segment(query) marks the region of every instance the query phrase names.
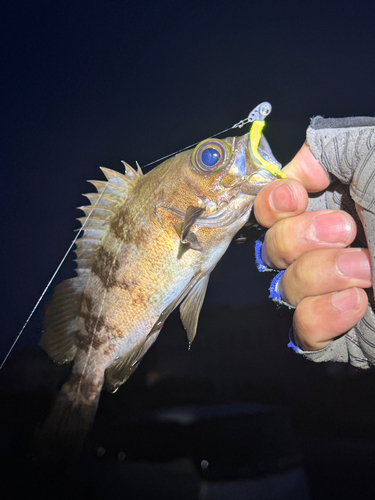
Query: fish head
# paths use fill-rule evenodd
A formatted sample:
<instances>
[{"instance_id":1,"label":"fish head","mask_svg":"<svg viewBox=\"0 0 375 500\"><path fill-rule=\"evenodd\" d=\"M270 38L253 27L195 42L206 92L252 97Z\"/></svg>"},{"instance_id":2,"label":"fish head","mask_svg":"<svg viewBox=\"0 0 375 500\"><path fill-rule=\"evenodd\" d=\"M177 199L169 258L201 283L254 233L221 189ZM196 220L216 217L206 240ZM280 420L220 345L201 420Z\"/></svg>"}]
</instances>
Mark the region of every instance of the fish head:
<instances>
[{"instance_id":1,"label":"fish head","mask_svg":"<svg viewBox=\"0 0 375 500\"><path fill-rule=\"evenodd\" d=\"M183 219L187 212L188 207L194 207L201 208L202 212L194 210L195 218L194 223L195 227L226 228L232 225L235 232L246 222L253 204L256 195L263 186L276 179L282 175L279 169L280 165L274 158L267 142L263 135L259 136L255 153L250 132L242 136L230 137L224 139L210 138L199 143L195 148L177 155L165 163L168 167L168 171L173 174L170 178L173 182L168 182L170 189L166 189L169 210ZM164 197L164 207L167 200Z\"/></svg>"},{"instance_id":2,"label":"fish head","mask_svg":"<svg viewBox=\"0 0 375 500\"><path fill-rule=\"evenodd\" d=\"M252 145L250 132L240 137L229 137L222 140L215 138L207 139L198 144L191 154L190 160L191 168L199 176L204 178L205 189L211 193L233 192L234 188L241 186L243 192L256 194L262 186L280 176L279 166L281 166L274 158L267 142L263 136L260 137L259 146L255 154ZM268 167L264 168L266 163Z\"/></svg>"}]
</instances>

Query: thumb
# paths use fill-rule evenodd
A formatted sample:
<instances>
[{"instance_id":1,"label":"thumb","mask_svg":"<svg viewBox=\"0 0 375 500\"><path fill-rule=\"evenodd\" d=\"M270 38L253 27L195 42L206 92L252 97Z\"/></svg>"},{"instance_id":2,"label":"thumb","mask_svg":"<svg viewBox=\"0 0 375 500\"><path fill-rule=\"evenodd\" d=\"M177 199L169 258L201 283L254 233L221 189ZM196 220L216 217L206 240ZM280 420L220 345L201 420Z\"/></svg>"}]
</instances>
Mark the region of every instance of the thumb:
<instances>
[{"instance_id":1,"label":"thumb","mask_svg":"<svg viewBox=\"0 0 375 500\"><path fill-rule=\"evenodd\" d=\"M308 145L305 142L300 150L290 163L283 168L283 173L285 173L286 177L298 180L305 188L308 192L312 193L321 191L325 189L329 186L330 182L328 175L319 162L313 155Z\"/></svg>"}]
</instances>

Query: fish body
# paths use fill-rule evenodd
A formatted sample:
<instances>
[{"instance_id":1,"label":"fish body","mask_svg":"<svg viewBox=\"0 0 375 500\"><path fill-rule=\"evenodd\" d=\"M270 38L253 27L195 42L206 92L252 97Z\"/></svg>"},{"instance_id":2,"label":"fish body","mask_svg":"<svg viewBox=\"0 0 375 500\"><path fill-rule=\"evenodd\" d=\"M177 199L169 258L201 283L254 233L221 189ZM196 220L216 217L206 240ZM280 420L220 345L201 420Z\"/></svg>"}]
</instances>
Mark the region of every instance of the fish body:
<instances>
[{"instance_id":1,"label":"fish body","mask_svg":"<svg viewBox=\"0 0 375 500\"><path fill-rule=\"evenodd\" d=\"M250 135L203 141L194 149L176 155L144 175L125 164L125 174L102 168L108 182L92 181L99 193L86 195L92 204L83 208L83 237L77 240L77 276L58 285L46 313L45 331L40 344L57 363L73 363L71 377L63 386L52 411L39 433L39 447L47 456L54 448L79 449L94 417L102 387L115 391L132 373L145 353L156 339L168 315L179 305L183 324L187 332L189 343L193 341L210 274L237 232L248 220L255 196L262 186L275 179L275 174L263 168L252 153ZM258 150L269 160L270 154L268 144L262 136Z\"/></svg>"}]
</instances>

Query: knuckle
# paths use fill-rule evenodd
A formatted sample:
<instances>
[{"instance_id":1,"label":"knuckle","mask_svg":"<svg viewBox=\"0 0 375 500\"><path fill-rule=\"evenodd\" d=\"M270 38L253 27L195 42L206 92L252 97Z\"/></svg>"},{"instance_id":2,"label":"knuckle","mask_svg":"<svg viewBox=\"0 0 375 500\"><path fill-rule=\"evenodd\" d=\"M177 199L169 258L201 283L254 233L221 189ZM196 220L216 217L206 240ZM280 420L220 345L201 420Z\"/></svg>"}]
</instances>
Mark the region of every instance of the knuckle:
<instances>
[{"instance_id":1,"label":"knuckle","mask_svg":"<svg viewBox=\"0 0 375 500\"><path fill-rule=\"evenodd\" d=\"M303 310L301 302L296 308L293 319L293 331L295 340L303 349L308 350L314 350L314 344L311 338L311 332L310 330L311 326L307 320L306 322L307 317Z\"/></svg>"},{"instance_id":2,"label":"knuckle","mask_svg":"<svg viewBox=\"0 0 375 500\"><path fill-rule=\"evenodd\" d=\"M301 286L306 287L306 285L310 284L311 278L314 274L314 270L315 268L313 264L309 255L307 256L304 255L295 261L290 267L291 278L293 281L293 285L300 288Z\"/></svg>"},{"instance_id":3,"label":"knuckle","mask_svg":"<svg viewBox=\"0 0 375 500\"><path fill-rule=\"evenodd\" d=\"M303 264L301 259L299 259L288 267L283 277L283 288L286 300L292 305L297 306L305 297L307 291L309 287L309 281L310 277L309 273L306 268Z\"/></svg>"},{"instance_id":4,"label":"knuckle","mask_svg":"<svg viewBox=\"0 0 375 500\"><path fill-rule=\"evenodd\" d=\"M293 327L295 335L299 342L299 345L305 350L318 350L324 347L330 342L325 343L322 338L324 334L319 326L322 319L315 309L315 303L318 298L311 298L311 297L301 301L301 302L297 305L293 319Z\"/></svg>"},{"instance_id":5,"label":"knuckle","mask_svg":"<svg viewBox=\"0 0 375 500\"><path fill-rule=\"evenodd\" d=\"M308 296L314 296L329 292L336 283L334 280L334 268L327 257L322 263L322 255L317 251L312 251L301 256L290 265L287 270L286 283L285 288L292 293L296 304L304 298Z\"/></svg>"},{"instance_id":6,"label":"knuckle","mask_svg":"<svg viewBox=\"0 0 375 500\"><path fill-rule=\"evenodd\" d=\"M271 244L274 254L277 255L279 261L287 266L293 261L293 247L294 247L289 228L289 222L287 218L278 222L269 232L269 243Z\"/></svg>"}]
</instances>

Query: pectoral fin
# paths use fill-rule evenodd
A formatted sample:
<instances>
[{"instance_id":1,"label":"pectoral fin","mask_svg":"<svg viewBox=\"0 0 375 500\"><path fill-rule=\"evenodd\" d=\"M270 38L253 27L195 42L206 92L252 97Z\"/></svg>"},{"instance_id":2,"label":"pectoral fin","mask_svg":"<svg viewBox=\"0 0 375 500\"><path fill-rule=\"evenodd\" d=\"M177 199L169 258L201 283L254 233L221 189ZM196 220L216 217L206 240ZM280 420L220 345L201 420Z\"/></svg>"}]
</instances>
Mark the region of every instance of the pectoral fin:
<instances>
[{"instance_id":1,"label":"pectoral fin","mask_svg":"<svg viewBox=\"0 0 375 500\"><path fill-rule=\"evenodd\" d=\"M188 246L190 248L194 250L201 251L203 251L203 248L201 246L195 233L189 232L185 238L181 240L181 243Z\"/></svg>"},{"instance_id":2,"label":"pectoral fin","mask_svg":"<svg viewBox=\"0 0 375 500\"><path fill-rule=\"evenodd\" d=\"M184 221L175 225L175 228L180 237L181 243L194 250L201 251L203 250L199 242L197 237L194 233L190 231L192 227L196 221L204 211L205 209L201 207L189 206L186 211Z\"/></svg>"},{"instance_id":3,"label":"pectoral fin","mask_svg":"<svg viewBox=\"0 0 375 500\"><path fill-rule=\"evenodd\" d=\"M205 296L210 275L206 275L196 283L180 306L180 310L181 320L187 333L189 344L193 342L196 332L199 316Z\"/></svg>"}]
</instances>

